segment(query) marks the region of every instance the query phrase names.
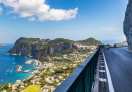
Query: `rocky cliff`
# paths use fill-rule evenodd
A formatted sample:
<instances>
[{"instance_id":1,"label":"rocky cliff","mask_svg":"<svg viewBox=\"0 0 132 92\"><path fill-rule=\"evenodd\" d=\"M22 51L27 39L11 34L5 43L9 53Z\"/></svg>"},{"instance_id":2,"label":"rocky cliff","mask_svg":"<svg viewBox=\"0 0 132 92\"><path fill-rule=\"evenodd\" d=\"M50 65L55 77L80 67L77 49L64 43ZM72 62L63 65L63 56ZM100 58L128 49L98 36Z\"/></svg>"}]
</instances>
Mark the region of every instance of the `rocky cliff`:
<instances>
[{"instance_id":1,"label":"rocky cliff","mask_svg":"<svg viewBox=\"0 0 132 92\"><path fill-rule=\"evenodd\" d=\"M19 38L15 43L14 47L9 51L9 53L14 54L20 55L31 56L34 58L41 60L45 59L45 57L47 57L49 55L53 55L57 53L62 53L67 52L68 54L68 51L72 51L73 49L73 41L71 40L60 38L59 38L52 40L48 39L32 38Z\"/></svg>"},{"instance_id":2,"label":"rocky cliff","mask_svg":"<svg viewBox=\"0 0 132 92\"><path fill-rule=\"evenodd\" d=\"M125 33L128 44L128 45L129 50L132 50L132 0L129 0L126 11L125 15L124 26L124 33Z\"/></svg>"},{"instance_id":3,"label":"rocky cliff","mask_svg":"<svg viewBox=\"0 0 132 92\"><path fill-rule=\"evenodd\" d=\"M74 44L76 41L71 40L62 38L57 38L53 40L48 39L32 38L18 38L20 39L16 40L14 47L9 51L9 53L14 54L20 55L31 56L34 58L38 59L39 60L43 60L47 58L47 56L59 54L63 54L72 52L76 50L77 49L75 45ZM77 42L90 44L95 45L99 44L99 41L90 38L90 39L79 41L77 41Z\"/></svg>"}]
</instances>

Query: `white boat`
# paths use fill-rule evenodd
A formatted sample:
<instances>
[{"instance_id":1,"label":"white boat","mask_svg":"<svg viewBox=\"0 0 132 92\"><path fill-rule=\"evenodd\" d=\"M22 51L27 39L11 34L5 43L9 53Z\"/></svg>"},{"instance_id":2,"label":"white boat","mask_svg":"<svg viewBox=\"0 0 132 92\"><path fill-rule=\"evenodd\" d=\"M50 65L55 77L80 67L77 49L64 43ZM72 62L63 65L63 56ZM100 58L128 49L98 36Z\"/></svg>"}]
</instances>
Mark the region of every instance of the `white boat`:
<instances>
[{"instance_id":1,"label":"white boat","mask_svg":"<svg viewBox=\"0 0 132 92\"><path fill-rule=\"evenodd\" d=\"M29 60L24 63L26 64L32 64L33 62L33 60Z\"/></svg>"},{"instance_id":2,"label":"white boat","mask_svg":"<svg viewBox=\"0 0 132 92\"><path fill-rule=\"evenodd\" d=\"M27 73L31 73L31 70L25 70L22 72Z\"/></svg>"},{"instance_id":3,"label":"white boat","mask_svg":"<svg viewBox=\"0 0 132 92\"><path fill-rule=\"evenodd\" d=\"M33 59L26 61L25 64L32 64L36 66L37 66L41 65L40 61L39 61L35 59Z\"/></svg>"},{"instance_id":4,"label":"white boat","mask_svg":"<svg viewBox=\"0 0 132 92\"><path fill-rule=\"evenodd\" d=\"M21 65L17 65L16 68L16 72L22 72L22 66Z\"/></svg>"}]
</instances>

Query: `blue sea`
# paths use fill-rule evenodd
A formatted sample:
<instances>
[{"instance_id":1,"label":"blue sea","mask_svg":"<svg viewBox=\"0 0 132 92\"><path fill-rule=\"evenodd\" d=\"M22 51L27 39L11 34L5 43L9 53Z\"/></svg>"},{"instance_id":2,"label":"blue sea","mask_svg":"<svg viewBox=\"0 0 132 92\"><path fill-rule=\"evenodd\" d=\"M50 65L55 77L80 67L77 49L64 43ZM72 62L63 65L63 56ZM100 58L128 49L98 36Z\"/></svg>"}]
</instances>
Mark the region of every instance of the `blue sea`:
<instances>
[{"instance_id":1,"label":"blue sea","mask_svg":"<svg viewBox=\"0 0 132 92\"><path fill-rule=\"evenodd\" d=\"M34 65L29 65L25 64L25 60L26 61L30 59L29 57L21 56L17 56L11 55L8 53L9 49L11 49L13 45L11 44L4 44L4 46L1 46L0 49L0 84L15 83L17 79L18 80L23 80L31 76L31 74L29 73L16 72L16 67L17 65L21 65L23 68L21 69L27 70L31 70L35 68L35 67L32 66Z\"/></svg>"}]
</instances>

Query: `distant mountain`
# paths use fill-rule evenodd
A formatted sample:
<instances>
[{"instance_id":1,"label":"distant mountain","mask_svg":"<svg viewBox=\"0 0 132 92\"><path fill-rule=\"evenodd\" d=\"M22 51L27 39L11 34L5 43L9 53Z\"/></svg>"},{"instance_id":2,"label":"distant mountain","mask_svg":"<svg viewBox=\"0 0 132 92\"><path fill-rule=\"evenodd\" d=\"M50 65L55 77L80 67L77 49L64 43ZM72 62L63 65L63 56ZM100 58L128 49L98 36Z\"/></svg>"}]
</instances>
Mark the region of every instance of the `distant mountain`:
<instances>
[{"instance_id":1,"label":"distant mountain","mask_svg":"<svg viewBox=\"0 0 132 92\"><path fill-rule=\"evenodd\" d=\"M74 43L78 43L84 45L99 45L101 42L93 38L90 38L85 40L75 41L68 39L61 38L57 38L53 40L48 39L32 38L26 38L22 37L17 40L16 41L14 46L13 47L9 52L9 53L14 54L20 55L31 56L34 58L41 60L42 60L49 55L54 55L59 53L60 54L73 52L76 49Z\"/></svg>"},{"instance_id":2,"label":"distant mountain","mask_svg":"<svg viewBox=\"0 0 132 92\"><path fill-rule=\"evenodd\" d=\"M88 38L88 39L76 41L76 42L81 44L84 45L100 45L101 43L101 41L97 40L94 38Z\"/></svg>"}]
</instances>

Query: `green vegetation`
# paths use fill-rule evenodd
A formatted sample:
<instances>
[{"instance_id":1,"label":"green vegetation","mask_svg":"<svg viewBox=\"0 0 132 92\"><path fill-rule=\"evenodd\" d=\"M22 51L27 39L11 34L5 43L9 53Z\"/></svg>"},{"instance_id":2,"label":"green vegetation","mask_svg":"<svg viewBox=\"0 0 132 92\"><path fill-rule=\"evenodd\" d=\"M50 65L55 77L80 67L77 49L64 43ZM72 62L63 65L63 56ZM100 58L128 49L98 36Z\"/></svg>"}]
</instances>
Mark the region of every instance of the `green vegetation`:
<instances>
[{"instance_id":1,"label":"green vegetation","mask_svg":"<svg viewBox=\"0 0 132 92\"><path fill-rule=\"evenodd\" d=\"M57 38L53 40L48 39L32 38L27 38L21 37L23 38L19 38L15 43L14 47L9 51L11 54L15 54L28 56L32 56L33 58L41 60L41 61L47 59L47 57L52 55L53 56L58 56L62 54L66 54L71 53L75 51L77 49L75 44L80 44L88 46L95 45L95 46L101 44L101 42L93 38L89 38L85 40L75 41L68 39L61 38Z\"/></svg>"},{"instance_id":2,"label":"green vegetation","mask_svg":"<svg viewBox=\"0 0 132 92\"><path fill-rule=\"evenodd\" d=\"M74 41L72 40L61 38L57 38L55 39L50 41L50 45L55 46L57 44L59 44L70 45L74 43Z\"/></svg>"},{"instance_id":3,"label":"green vegetation","mask_svg":"<svg viewBox=\"0 0 132 92\"><path fill-rule=\"evenodd\" d=\"M85 45L100 45L101 43L101 41L97 40L94 38L89 38L85 40L76 41L79 43Z\"/></svg>"}]
</instances>

